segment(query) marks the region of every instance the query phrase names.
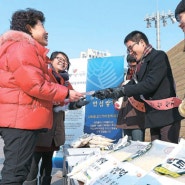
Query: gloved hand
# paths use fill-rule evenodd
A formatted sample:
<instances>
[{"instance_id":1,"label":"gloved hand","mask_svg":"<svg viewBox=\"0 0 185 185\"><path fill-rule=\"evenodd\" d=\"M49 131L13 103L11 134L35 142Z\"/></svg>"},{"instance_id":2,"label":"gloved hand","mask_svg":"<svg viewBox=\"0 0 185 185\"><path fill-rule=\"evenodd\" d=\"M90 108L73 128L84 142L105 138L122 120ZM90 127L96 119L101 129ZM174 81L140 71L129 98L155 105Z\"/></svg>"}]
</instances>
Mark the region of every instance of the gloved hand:
<instances>
[{"instance_id":1,"label":"gloved hand","mask_svg":"<svg viewBox=\"0 0 185 185\"><path fill-rule=\"evenodd\" d=\"M119 87L115 88L108 88L103 90L95 91L95 92L92 96L97 98L101 100L109 98L113 99L117 99L123 96L125 96L124 87Z\"/></svg>"},{"instance_id":2,"label":"gloved hand","mask_svg":"<svg viewBox=\"0 0 185 185\"><path fill-rule=\"evenodd\" d=\"M76 102L70 102L69 106L69 110L73 110L81 108L81 107L86 105L90 102L86 100L84 96L83 98L82 98Z\"/></svg>"}]
</instances>

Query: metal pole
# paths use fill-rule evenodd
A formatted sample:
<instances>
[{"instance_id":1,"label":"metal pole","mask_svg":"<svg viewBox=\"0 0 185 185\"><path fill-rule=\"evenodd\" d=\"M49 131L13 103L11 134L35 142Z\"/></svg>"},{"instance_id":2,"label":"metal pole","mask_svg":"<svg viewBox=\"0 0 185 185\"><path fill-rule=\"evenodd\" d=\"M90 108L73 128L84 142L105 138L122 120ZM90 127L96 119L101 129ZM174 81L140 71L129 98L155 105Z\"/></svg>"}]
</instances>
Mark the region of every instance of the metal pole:
<instances>
[{"instance_id":1,"label":"metal pole","mask_svg":"<svg viewBox=\"0 0 185 185\"><path fill-rule=\"evenodd\" d=\"M145 21L147 22L147 28L150 28L151 26L151 22L154 21L155 21L156 33L156 49L160 50L159 49L161 48L160 43L161 42L160 39L160 23L161 19L163 22L163 26L166 26L167 22L166 19L170 18L173 24L175 21L174 15L170 10L168 13L164 13L160 14L158 10L157 10L156 14L151 16L149 16L147 15L144 20Z\"/></svg>"},{"instance_id":2,"label":"metal pole","mask_svg":"<svg viewBox=\"0 0 185 185\"><path fill-rule=\"evenodd\" d=\"M156 47L159 51L160 47L160 16L159 11L157 11L156 18L156 34L157 42L155 43L157 43Z\"/></svg>"}]
</instances>

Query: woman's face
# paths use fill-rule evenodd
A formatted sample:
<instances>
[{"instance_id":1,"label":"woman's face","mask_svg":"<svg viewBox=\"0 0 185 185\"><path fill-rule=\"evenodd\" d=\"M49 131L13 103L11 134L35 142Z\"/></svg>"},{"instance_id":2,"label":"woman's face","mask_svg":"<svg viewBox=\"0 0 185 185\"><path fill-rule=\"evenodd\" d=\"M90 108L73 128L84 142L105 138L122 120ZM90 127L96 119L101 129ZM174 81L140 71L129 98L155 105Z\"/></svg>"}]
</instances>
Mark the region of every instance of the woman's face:
<instances>
[{"instance_id":1,"label":"woman's face","mask_svg":"<svg viewBox=\"0 0 185 185\"><path fill-rule=\"evenodd\" d=\"M67 70L68 66L68 64L67 60L65 56L59 53L51 62L52 65L56 72L58 72L62 71Z\"/></svg>"},{"instance_id":2,"label":"woman's face","mask_svg":"<svg viewBox=\"0 0 185 185\"><path fill-rule=\"evenodd\" d=\"M45 46L49 45L48 44L48 34L45 29L41 21L39 19L37 23L37 24L32 27L30 26L28 26L29 32L30 32L32 37L38 42L42 45Z\"/></svg>"}]
</instances>

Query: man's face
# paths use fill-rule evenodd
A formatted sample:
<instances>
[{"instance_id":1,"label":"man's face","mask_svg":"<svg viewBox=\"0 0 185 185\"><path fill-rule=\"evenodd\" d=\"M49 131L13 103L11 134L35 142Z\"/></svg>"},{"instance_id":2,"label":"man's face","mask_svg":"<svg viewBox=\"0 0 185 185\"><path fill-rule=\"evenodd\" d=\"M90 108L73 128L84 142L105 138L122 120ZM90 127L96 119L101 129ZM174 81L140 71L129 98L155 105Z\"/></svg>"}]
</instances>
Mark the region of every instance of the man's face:
<instances>
[{"instance_id":1,"label":"man's face","mask_svg":"<svg viewBox=\"0 0 185 185\"><path fill-rule=\"evenodd\" d=\"M133 70L135 70L137 63L138 62L129 62L128 65L129 68Z\"/></svg>"},{"instance_id":2,"label":"man's face","mask_svg":"<svg viewBox=\"0 0 185 185\"><path fill-rule=\"evenodd\" d=\"M141 40L137 43L138 42L134 42L130 40L125 44L127 48L127 53L128 53L134 57L137 61L140 61L141 57L142 58L146 45L144 41L142 40Z\"/></svg>"},{"instance_id":3,"label":"man's face","mask_svg":"<svg viewBox=\"0 0 185 185\"><path fill-rule=\"evenodd\" d=\"M179 27L183 30L184 33L185 31L185 12L183 12L179 14L178 19L179 23Z\"/></svg>"}]
</instances>

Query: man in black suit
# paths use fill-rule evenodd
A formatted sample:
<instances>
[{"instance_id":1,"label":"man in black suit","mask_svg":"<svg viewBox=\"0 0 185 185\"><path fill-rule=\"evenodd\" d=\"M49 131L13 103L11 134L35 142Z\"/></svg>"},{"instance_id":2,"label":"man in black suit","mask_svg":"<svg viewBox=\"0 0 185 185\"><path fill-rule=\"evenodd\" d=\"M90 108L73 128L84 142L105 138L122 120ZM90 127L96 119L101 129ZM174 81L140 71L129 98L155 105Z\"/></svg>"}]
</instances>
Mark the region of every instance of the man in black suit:
<instances>
[{"instance_id":1,"label":"man in black suit","mask_svg":"<svg viewBox=\"0 0 185 185\"><path fill-rule=\"evenodd\" d=\"M112 88L97 91L92 95L100 99L111 98L118 98L123 96L132 97L130 96L140 95L140 99L139 101L144 103L146 112L145 117L145 122L146 128L150 128L151 140L157 139L169 142L178 143L179 139L181 117L178 111L178 107L180 100L177 102L174 80L170 64L167 56L164 51L157 50L152 47L149 43L147 36L143 33L139 31L134 31L125 36L124 43L127 48L128 53L135 57L138 63L136 72L134 76L130 82L122 87Z\"/></svg>"}]
</instances>

